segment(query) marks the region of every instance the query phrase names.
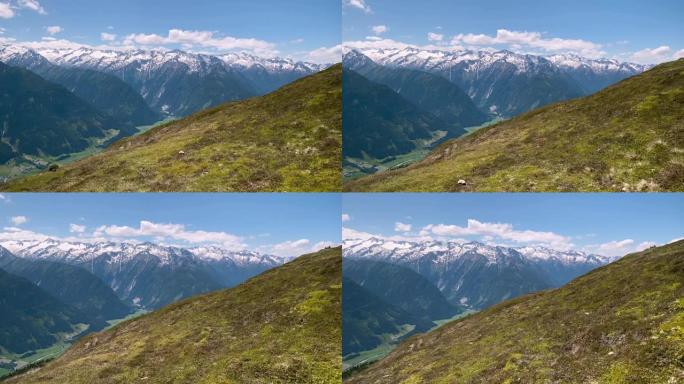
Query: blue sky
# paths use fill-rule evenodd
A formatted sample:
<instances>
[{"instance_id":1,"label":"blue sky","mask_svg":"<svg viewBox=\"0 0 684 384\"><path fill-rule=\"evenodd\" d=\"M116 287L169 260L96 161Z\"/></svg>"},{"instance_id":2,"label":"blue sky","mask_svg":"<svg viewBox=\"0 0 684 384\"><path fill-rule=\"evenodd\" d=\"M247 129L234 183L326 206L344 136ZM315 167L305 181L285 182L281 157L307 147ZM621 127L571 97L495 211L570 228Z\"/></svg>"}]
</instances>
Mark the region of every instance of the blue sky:
<instances>
[{"instance_id":1,"label":"blue sky","mask_svg":"<svg viewBox=\"0 0 684 384\"><path fill-rule=\"evenodd\" d=\"M83 241L93 241L97 239L147 241L173 245L192 246L203 244L215 244L231 249L249 249L289 256L294 256L340 241L340 197L334 194L106 194L0 194L0 240L40 238L46 236Z\"/></svg>"},{"instance_id":2,"label":"blue sky","mask_svg":"<svg viewBox=\"0 0 684 384\"><path fill-rule=\"evenodd\" d=\"M500 194L344 194L343 199L343 219L349 235L356 231L383 236L418 240L422 238L475 240L515 246L542 244L560 249L577 249L608 255L620 255L655 244L664 244L684 236L684 194L524 194L504 193Z\"/></svg>"},{"instance_id":3,"label":"blue sky","mask_svg":"<svg viewBox=\"0 0 684 384\"><path fill-rule=\"evenodd\" d=\"M434 0L343 0L343 40L367 46L375 39L374 46L399 46L403 44L422 46L480 49L491 48L543 54L573 51L589 56L614 58L645 63L653 63L670 60L677 55L684 56L684 2L677 0L644 1L624 0L595 1L589 0L566 1L528 0L515 1L499 0L462 0L456 1Z\"/></svg>"},{"instance_id":4,"label":"blue sky","mask_svg":"<svg viewBox=\"0 0 684 384\"><path fill-rule=\"evenodd\" d=\"M340 44L341 26L341 3L337 0L233 0L229 1L197 0L190 2L179 0L68 0L0 0L0 31L5 30L0 37L18 42L38 42L44 46L69 46L74 44L118 46L181 48L202 52L216 53L234 50L244 50L264 56L274 55L321 61L335 60L330 49ZM186 33L168 34L175 29Z\"/></svg>"}]
</instances>

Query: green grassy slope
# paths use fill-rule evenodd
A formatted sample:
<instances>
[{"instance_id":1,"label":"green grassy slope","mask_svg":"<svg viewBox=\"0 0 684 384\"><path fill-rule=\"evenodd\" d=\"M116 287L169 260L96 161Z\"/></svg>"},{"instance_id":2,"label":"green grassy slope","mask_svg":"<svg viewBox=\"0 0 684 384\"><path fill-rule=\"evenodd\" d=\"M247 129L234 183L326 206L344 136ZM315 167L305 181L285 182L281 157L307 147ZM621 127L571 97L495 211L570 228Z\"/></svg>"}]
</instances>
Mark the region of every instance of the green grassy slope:
<instances>
[{"instance_id":1,"label":"green grassy slope","mask_svg":"<svg viewBox=\"0 0 684 384\"><path fill-rule=\"evenodd\" d=\"M196 384L219 383L223 384L238 383L309 383L324 384L341 382L341 247L302 256L285 265L266 272L234 288L185 300L139 318L121 323L107 331L85 337L59 358L43 367L8 381L24 383L191 383Z\"/></svg>"},{"instance_id":2,"label":"green grassy slope","mask_svg":"<svg viewBox=\"0 0 684 384\"><path fill-rule=\"evenodd\" d=\"M386 358L351 378L348 383L432 383L585 383L608 384L672 383L681 382L684 372L684 240L679 242L629 255L614 263L595 270L558 289L534 294L508 301L476 314L443 326L435 331L408 339Z\"/></svg>"},{"instance_id":3,"label":"green grassy slope","mask_svg":"<svg viewBox=\"0 0 684 384\"><path fill-rule=\"evenodd\" d=\"M591 96L544 107L504 122L485 128L465 137L444 143L421 162L406 168L374 175L348 183L344 189L351 191L684 191L684 59L660 65L651 70L623 81ZM467 185L458 185L459 178L465 180Z\"/></svg>"},{"instance_id":4,"label":"green grassy slope","mask_svg":"<svg viewBox=\"0 0 684 384\"><path fill-rule=\"evenodd\" d=\"M336 65L323 72L301 79L268 95L234 103L229 103L153 129L141 135L114 143L104 152L63 167L56 172L47 172L15 181L0 188L10 191L336 191L341 189L341 65Z\"/></svg>"}]
</instances>

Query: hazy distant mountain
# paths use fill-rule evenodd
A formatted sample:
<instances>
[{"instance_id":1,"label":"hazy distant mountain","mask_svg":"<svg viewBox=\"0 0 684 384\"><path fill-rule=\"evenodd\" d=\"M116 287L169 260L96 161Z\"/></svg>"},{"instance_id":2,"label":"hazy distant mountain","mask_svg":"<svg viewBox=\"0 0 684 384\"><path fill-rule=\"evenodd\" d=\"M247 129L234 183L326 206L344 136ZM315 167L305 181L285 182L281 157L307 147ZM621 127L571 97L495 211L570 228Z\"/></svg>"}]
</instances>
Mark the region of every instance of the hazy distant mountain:
<instances>
[{"instance_id":1,"label":"hazy distant mountain","mask_svg":"<svg viewBox=\"0 0 684 384\"><path fill-rule=\"evenodd\" d=\"M82 151L91 146L116 136L132 134L135 130L133 126L127 125L102 112L73 94L61 85L49 82L41 77L25 69L13 67L0 63L0 125L2 129L0 136L0 163L26 155L35 156L55 156Z\"/></svg>"},{"instance_id":2,"label":"hazy distant mountain","mask_svg":"<svg viewBox=\"0 0 684 384\"><path fill-rule=\"evenodd\" d=\"M345 278L352 280L385 302L401 309L416 316L430 321L448 319L463 311L462 307L450 304L436 286L426 278L412 269L401 265L367 259L358 259L346 258L343 263L343 274Z\"/></svg>"},{"instance_id":3,"label":"hazy distant mountain","mask_svg":"<svg viewBox=\"0 0 684 384\"><path fill-rule=\"evenodd\" d=\"M99 278L82 268L62 263L36 259L26 259L17 257L0 247L0 269L29 280L46 292L63 303L79 311L86 316L91 327L89 330L98 330L105 327L108 320L124 318L133 311L131 307L126 305L119 299L111 288L102 282Z\"/></svg>"},{"instance_id":4,"label":"hazy distant mountain","mask_svg":"<svg viewBox=\"0 0 684 384\"><path fill-rule=\"evenodd\" d=\"M80 333L79 323L85 325L88 321L85 315L73 308L59 301L37 286L26 279L9 273L0 268L0 306L2 310L2 316L0 316L0 351L20 354L30 351L50 346L59 340L65 334Z\"/></svg>"},{"instance_id":5,"label":"hazy distant mountain","mask_svg":"<svg viewBox=\"0 0 684 384\"><path fill-rule=\"evenodd\" d=\"M450 129L445 122L429 113L422 110L386 86L371 81L354 71L344 69L343 74L343 107L342 111L343 137L343 155L362 158L364 154L379 159L412 151L416 147L415 140L423 139L428 141L436 131L446 131Z\"/></svg>"},{"instance_id":6,"label":"hazy distant mountain","mask_svg":"<svg viewBox=\"0 0 684 384\"><path fill-rule=\"evenodd\" d=\"M405 68L397 68L378 65L358 51L352 50L344 55L343 62L344 69L351 69L372 81L388 86L397 93L423 110L441 119L452 129L449 136L459 136L465 133L461 128L481 125L488 120L487 115L478 109L468 95L447 79L441 76L423 71Z\"/></svg>"},{"instance_id":7,"label":"hazy distant mountain","mask_svg":"<svg viewBox=\"0 0 684 384\"><path fill-rule=\"evenodd\" d=\"M405 333L409 335L414 333L427 331L436 325L423 317L414 315L384 301L349 278L343 278L342 307L343 316L342 323L342 356L353 353L372 349L383 343L383 336ZM409 332L404 331L404 327L409 327Z\"/></svg>"}]
</instances>

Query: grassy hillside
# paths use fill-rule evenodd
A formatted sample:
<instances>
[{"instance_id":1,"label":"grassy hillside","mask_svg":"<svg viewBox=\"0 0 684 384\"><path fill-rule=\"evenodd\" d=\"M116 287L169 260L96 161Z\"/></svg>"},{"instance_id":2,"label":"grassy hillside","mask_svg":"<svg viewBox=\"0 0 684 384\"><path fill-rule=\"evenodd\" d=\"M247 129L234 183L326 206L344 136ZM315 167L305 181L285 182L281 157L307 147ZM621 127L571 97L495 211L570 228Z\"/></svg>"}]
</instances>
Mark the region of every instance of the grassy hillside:
<instances>
[{"instance_id":1,"label":"grassy hillside","mask_svg":"<svg viewBox=\"0 0 684 384\"><path fill-rule=\"evenodd\" d=\"M191 383L299 383L339 383L341 379L341 248L334 248L303 256L283 266L268 271L232 289L189 299L136 319L124 322L107 331L89 336L79 341L61 357L39 369L8 381L24 383Z\"/></svg>"},{"instance_id":2,"label":"grassy hillside","mask_svg":"<svg viewBox=\"0 0 684 384\"><path fill-rule=\"evenodd\" d=\"M348 383L400 383L405 384L432 383L586 383L607 384L674 383L681 382L684 375L684 240L672 244L629 255L614 263L595 270L558 289L517 298L444 326L435 331L408 339L386 358L351 378Z\"/></svg>"},{"instance_id":3,"label":"grassy hillside","mask_svg":"<svg viewBox=\"0 0 684 384\"><path fill-rule=\"evenodd\" d=\"M341 64L327 70L292 83L268 95L228 104L200 112L187 118L154 128L141 135L114 143L104 152L63 167L55 172L47 172L15 181L1 187L9 191L338 191L341 187Z\"/></svg>"},{"instance_id":4,"label":"grassy hillside","mask_svg":"<svg viewBox=\"0 0 684 384\"><path fill-rule=\"evenodd\" d=\"M651 70L623 81L591 96L544 107L504 122L480 130L470 135L444 143L420 163L401 169L370 176L348 183L344 189L351 191L684 191L684 59L660 65ZM467 185L458 185L460 179L466 180Z\"/></svg>"}]
</instances>

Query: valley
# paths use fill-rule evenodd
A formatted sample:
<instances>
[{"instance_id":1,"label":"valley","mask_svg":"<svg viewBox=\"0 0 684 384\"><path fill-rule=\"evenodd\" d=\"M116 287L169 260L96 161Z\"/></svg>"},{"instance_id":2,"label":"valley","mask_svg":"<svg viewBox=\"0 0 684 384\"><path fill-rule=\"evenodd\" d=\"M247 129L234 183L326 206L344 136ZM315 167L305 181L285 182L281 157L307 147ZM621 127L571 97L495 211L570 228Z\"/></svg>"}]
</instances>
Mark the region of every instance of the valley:
<instances>
[{"instance_id":1,"label":"valley","mask_svg":"<svg viewBox=\"0 0 684 384\"><path fill-rule=\"evenodd\" d=\"M181 51L110 51L87 48L75 49L33 49L18 45L0 45L0 67L5 87L2 95L6 101L0 111L0 121L5 128L0 139L0 180L4 183L71 164L98 154L122 139L131 139L165 124L229 102L243 100L268 94L301 78L317 73L330 66L276 58L263 58L245 53L233 53L217 56L190 53Z\"/></svg>"},{"instance_id":2,"label":"valley","mask_svg":"<svg viewBox=\"0 0 684 384\"><path fill-rule=\"evenodd\" d=\"M443 143L420 162L404 168L370 176L347 183L344 188L349 191L558 191L683 191L681 141L682 101L682 68L684 61L680 60L662 64L641 74L629 78L589 96L544 107L477 131L467 136Z\"/></svg>"},{"instance_id":3,"label":"valley","mask_svg":"<svg viewBox=\"0 0 684 384\"><path fill-rule=\"evenodd\" d=\"M336 65L321 72L296 81L270 94L205 110L194 115L153 128L140 135L119 140L100 153L61 167L53 172L45 172L5 183L0 189L7 191L253 191L338 191L341 187L340 143L342 138L341 115L341 66Z\"/></svg>"}]
</instances>

